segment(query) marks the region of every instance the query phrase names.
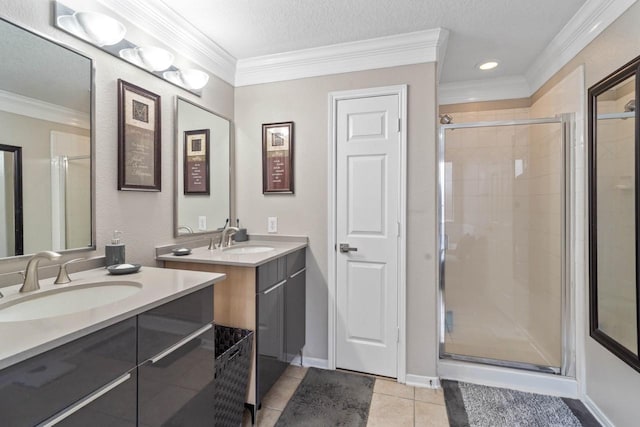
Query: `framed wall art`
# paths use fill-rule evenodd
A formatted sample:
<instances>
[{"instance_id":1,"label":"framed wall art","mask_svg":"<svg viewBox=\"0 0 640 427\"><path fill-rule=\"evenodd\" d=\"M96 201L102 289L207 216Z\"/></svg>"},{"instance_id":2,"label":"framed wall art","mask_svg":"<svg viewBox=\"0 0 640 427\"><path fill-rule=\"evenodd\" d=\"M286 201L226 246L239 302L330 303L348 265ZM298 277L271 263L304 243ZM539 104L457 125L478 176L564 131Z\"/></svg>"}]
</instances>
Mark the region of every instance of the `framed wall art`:
<instances>
[{"instance_id":1,"label":"framed wall art","mask_svg":"<svg viewBox=\"0 0 640 427\"><path fill-rule=\"evenodd\" d=\"M118 190L151 191L161 191L161 156L160 107L160 96L119 79L118 86Z\"/></svg>"},{"instance_id":2,"label":"framed wall art","mask_svg":"<svg viewBox=\"0 0 640 427\"><path fill-rule=\"evenodd\" d=\"M210 173L209 169L210 159L210 129L184 131L184 150L183 155L184 161L184 165L183 169L184 173L184 194L187 195L193 194L210 195Z\"/></svg>"},{"instance_id":3,"label":"framed wall art","mask_svg":"<svg viewBox=\"0 0 640 427\"><path fill-rule=\"evenodd\" d=\"M262 124L263 162L263 194L277 193L294 194L293 156L294 138L294 122Z\"/></svg>"}]
</instances>

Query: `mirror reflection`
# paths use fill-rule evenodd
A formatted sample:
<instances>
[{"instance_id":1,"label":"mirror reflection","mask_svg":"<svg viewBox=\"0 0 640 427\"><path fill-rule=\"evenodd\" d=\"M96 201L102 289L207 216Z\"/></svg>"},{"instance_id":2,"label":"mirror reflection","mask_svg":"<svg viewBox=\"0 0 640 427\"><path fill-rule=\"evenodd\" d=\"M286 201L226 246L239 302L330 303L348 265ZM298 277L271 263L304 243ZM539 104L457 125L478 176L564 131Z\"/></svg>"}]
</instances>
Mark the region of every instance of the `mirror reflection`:
<instances>
[{"instance_id":1,"label":"mirror reflection","mask_svg":"<svg viewBox=\"0 0 640 427\"><path fill-rule=\"evenodd\" d=\"M176 236L215 231L223 227L230 216L230 136L231 126L230 121L179 96L176 103L176 137L175 141L176 155L176 185L175 232Z\"/></svg>"},{"instance_id":2,"label":"mirror reflection","mask_svg":"<svg viewBox=\"0 0 640 427\"><path fill-rule=\"evenodd\" d=\"M0 144L21 148L22 172L7 167L12 161L5 158L0 189L4 205L0 209L5 218L13 216L9 208L20 195L11 192L13 180L21 180L23 224L7 222L0 237L1 257L33 253L44 250L62 250L92 247L91 178L91 109L92 65L91 59L1 19L0 22L0 130ZM8 237L21 234L23 238L23 251L18 250L17 240Z\"/></svg>"},{"instance_id":3,"label":"mirror reflection","mask_svg":"<svg viewBox=\"0 0 640 427\"><path fill-rule=\"evenodd\" d=\"M635 196L636 192L635 139L635 89L636 79L635 75L621 82L599 95L596 100L597 117L595 155L597 163L596 185L597 251L597 273L598 295L597 302L598 328L633 353L637 354L638 348L636 322L636 241Z\"/></svg>"}]
</instances>

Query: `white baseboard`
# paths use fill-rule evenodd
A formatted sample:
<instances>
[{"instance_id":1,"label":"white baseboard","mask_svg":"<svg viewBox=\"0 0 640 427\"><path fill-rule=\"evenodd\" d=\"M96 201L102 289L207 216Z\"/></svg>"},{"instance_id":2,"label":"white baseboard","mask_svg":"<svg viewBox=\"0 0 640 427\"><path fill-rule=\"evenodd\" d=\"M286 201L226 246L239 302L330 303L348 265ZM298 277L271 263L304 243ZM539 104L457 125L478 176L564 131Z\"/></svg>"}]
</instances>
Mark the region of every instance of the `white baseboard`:
<instances>
[{"instance_id":1,"label":"white baseboard","mask_svg":"<svg viewBox=\"0 0 640 427\"><path fill-rule=\"evenodd\" d=\"M555 375L530 372L522 370L445 360L439 360L438 365L438 373L442 379L448 379L496 387L508 388L522 391L578 399L578 387L576 379Z\"/></svg>"},{"instance_id":2,"label":"white baseboard","mask_svg":"<svg viewBox=\"0 0 640 427\"><path fill-rule=\"evenodd\" d=\"M583 401L586 407L591 413L598 421L604 427L614 427L614 424L609 419L600 409L591 398L587 395L585 395Z\"/></svg>"},{"instance_id":3,"label":"white baseboard","mask_svg":"<svg viewBox=\"0 0 640 427\"><path fill-rule=\"evenodd\" d=\"M440 388L440 381L438 377L433 377L423 376L419 375L407 374L405 378L405 385L423 388Z\"/></svg>"},{"instance_id":4,"label":"white baseboard","mask_svg":"<svg viewBox=\"0 0 640 427\"><path fill-rule=\"evenodd\" d=\"M304 356L302 360L303 361L302 366L307 367L312 367L322 369L329 369L328 360L326 359L315 358ZM292 360L291 365L301 366L300 358L299 355Z\"/></svg>"}]
</instances>

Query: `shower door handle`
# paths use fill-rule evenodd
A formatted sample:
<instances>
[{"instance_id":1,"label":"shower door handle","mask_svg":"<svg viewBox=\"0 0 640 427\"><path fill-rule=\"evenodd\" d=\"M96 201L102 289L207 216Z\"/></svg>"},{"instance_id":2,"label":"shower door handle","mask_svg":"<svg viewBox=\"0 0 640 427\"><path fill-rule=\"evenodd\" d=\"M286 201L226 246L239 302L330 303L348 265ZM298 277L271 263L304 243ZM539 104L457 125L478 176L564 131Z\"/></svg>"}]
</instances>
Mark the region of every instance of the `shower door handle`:
<instances>
[{"instance_id":1,"label":"shower door handle","mask_svg":"<svg viewBox=\"0 0 640 427\"><path fill-rule=\"evenodd\" d=\"M339 249L341 253L348 253L354 251L354 252L358 250L357 248L351 247L350 247L348 243L340 243L339 245Z\"/></svg>"}]
</instances>

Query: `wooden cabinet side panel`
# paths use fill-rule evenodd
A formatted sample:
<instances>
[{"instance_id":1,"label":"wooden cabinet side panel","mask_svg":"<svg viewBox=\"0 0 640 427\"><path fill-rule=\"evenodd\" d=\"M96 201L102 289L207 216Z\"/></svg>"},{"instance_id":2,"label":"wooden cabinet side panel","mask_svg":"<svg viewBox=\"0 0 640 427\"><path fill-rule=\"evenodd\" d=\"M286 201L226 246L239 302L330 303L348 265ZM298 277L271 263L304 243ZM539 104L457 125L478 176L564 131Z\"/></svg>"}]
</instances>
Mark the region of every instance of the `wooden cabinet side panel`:
<instances>
[{"instance_id":1,"label":"wooden cabinet side panel","mask_svg":"<svg viewBox=\"0 0 640 427\"><path fill-rule=\"evenodd\" d=\"M226 280L214 284L214 322L222 325L247 329L254 331L254 338L252 348L252 365L250 373L250 379L246 403L255 404L256 364L256 344L255 337L257 332L256 319L256 268L185 262L164 261L166 268L222 273L227 275Z\"/></svg>"}]
</instances>

